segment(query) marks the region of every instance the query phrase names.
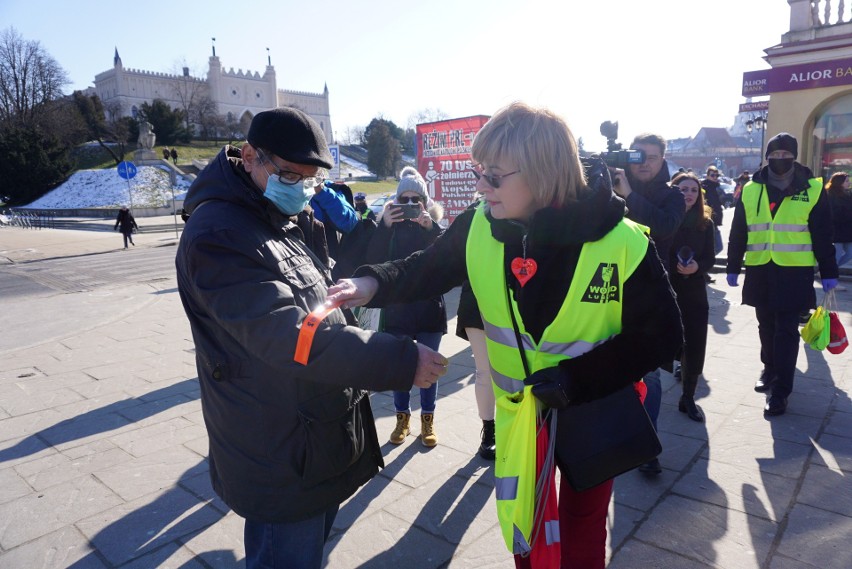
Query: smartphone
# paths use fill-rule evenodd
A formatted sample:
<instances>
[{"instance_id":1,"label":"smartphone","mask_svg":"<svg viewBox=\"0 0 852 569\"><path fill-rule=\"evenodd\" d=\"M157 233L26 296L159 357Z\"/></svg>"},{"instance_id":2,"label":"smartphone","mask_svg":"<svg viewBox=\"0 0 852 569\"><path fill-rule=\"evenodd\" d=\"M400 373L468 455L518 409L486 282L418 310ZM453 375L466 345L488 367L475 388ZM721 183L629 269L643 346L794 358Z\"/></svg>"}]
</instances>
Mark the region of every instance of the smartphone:
<instances>
[{"instance_id":1,"label":"smartphone","mask_svg":"<svg viewBox=\"0 0 852 569\"><path fill-rule=\"evenodd\" d=\"M420 215L422 211L419 204L395 204L394 207L399 208L402 212L402 219L417 219Z\"/></svg>"}]
</instances>

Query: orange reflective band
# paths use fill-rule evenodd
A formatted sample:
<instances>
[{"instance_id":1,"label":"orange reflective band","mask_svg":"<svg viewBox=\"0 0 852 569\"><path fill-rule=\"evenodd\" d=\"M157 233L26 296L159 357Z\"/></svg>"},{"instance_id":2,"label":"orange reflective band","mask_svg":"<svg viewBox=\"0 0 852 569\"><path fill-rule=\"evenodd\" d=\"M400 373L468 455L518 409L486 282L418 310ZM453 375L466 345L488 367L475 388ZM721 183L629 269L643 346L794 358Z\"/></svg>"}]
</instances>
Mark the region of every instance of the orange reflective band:
<instances>
[{"instance_id":1,"label":"orange reflective band","mask_svg":"<svg viewBox=\"0 0 852 569\"><path fill-rule=\"evenodd\" d=\"M307 365L311 348L315 333L320 323L334 310L339 307L339 303L325 303L307 315L303 322L298 338L295 351L294 361L303 365Z\"/></svg>"}]
</instances>

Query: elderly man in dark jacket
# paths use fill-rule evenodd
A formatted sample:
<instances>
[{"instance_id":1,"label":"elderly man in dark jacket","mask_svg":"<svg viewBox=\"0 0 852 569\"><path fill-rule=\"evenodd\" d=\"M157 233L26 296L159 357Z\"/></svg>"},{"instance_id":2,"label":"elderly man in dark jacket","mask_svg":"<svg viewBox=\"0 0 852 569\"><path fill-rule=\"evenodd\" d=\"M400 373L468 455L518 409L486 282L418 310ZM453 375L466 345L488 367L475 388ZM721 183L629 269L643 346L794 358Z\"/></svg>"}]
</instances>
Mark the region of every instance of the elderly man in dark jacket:
<instances>
[{"instance_id":1,"label":"elderly man in dark jacket","mask_svg":"<svg viewBox=\"0 0 852 569\"><path fill-rule=\"evenodd\" d=\"M242 150L226 146L190 187L185 204L189 216L176 256L178 290L193 333L202 406L210 444L209 465L213 488L229 507L245 519L246 567L278 566L319 568L324 545L340 504L377 473L382 462L367 390L396 390L430 386L445 370L447 360L437 353L406 338L364 331L347 325L343 312L326 306L327 269L309 250L291 216L302 212L332 161L323 133L314 121L296 109L281 108L256 114ZM349 361L381 360L380 367L351 366Z\"/></svg>"},{"instance_id":2,"label":"elderly man in dark jacket","mask_svg":"<svg viewBox=\"0 0 852 569\"><path fill-rule=\"evenodd\" d=\"M767 394L764 415L780 415L786 412L788 398L792 391L799 341L798 314L815 307L814 264L818 264L823 287L826 292L837 286L838 272L832 243L830 207L819 180L814 177L810 169L796 162L798 141L788 133L780 133L769 141L766 151L768 165L757 172L744 188L736 207L729 237L727 269L727 281L730 286L738 286L738 276L745 258L746 273L742 296L743 303L755 307L761 346L760 356L764 367L754 391Z\"/></svg>"},{"instance_id":3,"label":"elderly man in dark jacket","mask_svg":"<svg viewBox=\"0 0 852 569\"><path fill-rule=\"evenodd\" d=\"M613 190L626 201L627 208L627 217L650 228L650 233L656 245L657 251L664 266L669 270L670 251L673 238L684 218L686 209L683 194L667 185L670 179L668 165L664 158L667 144L662 136L650 133L636 135L631 145L632 149L642 150L645 154L645 162L641 164L631 164L627 171L613 169ZM659 368L646 375L644 381L648 388L645 407L656 429L661 404L662 392ZM640 467L640 471L646 474L656 475L661 472L660 460L656 459Z\"/></svg>"}]
</instances>

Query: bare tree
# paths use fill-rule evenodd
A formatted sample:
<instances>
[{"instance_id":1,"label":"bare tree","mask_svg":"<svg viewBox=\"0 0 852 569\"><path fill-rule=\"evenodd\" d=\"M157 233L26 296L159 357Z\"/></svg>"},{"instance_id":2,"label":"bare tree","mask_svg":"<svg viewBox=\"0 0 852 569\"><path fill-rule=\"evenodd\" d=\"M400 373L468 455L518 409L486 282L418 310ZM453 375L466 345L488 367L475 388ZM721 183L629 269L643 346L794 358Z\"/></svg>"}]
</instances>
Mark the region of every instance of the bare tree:
<instances>
[{"instance_id":1,"label":"bare tree","mask_svg":"<svg viewBox=\"0 0 852 569\"><path fill-rule=\"evenodd\" d=\"M425 108L416 111L409 116L407 123L407 129L413 129L418 124L445 120L450 118L448 114L439 108Z\"/></svg>"},{"instance_id":2,"label":"bare tree","mask_svg":"<svg viewBox=\"0 0 852 569\"><path fill-rule=\"evenodd\" d=\"M61 97L63 87L69 83L66 73L61 67L42 47L38 41L25 40L14 28L10 27L0 32L0 123L27 125L31 125L44 105Z\"/></svg>"},{"instance_id":3,"label":"bare tree","mask_svg":"<svg viewBox=\"0 0 852 569\"><path fill-rule=\"evenodd\" d=\"M184 111L185 125L186 131L192 133L192 122L201 123L195 119L199 114L199 105L206 105L205 100L210 101L208 83L202 78L193 77L190 73L190 68L184 63L180 72L181 78L175 82L173 90L175 95L179 102L179 107Z\"/></svg>"}]
</instances>

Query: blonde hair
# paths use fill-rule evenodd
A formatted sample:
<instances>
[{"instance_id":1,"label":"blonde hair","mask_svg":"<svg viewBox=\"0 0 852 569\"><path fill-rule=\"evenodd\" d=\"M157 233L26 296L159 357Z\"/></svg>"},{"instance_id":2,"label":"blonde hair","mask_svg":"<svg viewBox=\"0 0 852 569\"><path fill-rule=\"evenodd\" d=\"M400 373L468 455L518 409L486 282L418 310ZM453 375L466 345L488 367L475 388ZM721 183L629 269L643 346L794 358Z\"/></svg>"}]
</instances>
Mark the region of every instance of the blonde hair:
<instances>
[{"instance_id":1,"label":"blonde hair","mask_svg":"<svg viewBox=\"0 0 852 569\"><path fill-rule=\"evenodd\" d=\"M505 160L513 163L530 189L539 208L551 206L560 207L577 198L580 191L587 183L584 170L580 161L578 147L574 137L564 120L550 110L532 107L522 102L514 102L500 110L487 122L477 134L472 145L472 158L479 164L491 165Z\"/></svg>"}]
</instances>

